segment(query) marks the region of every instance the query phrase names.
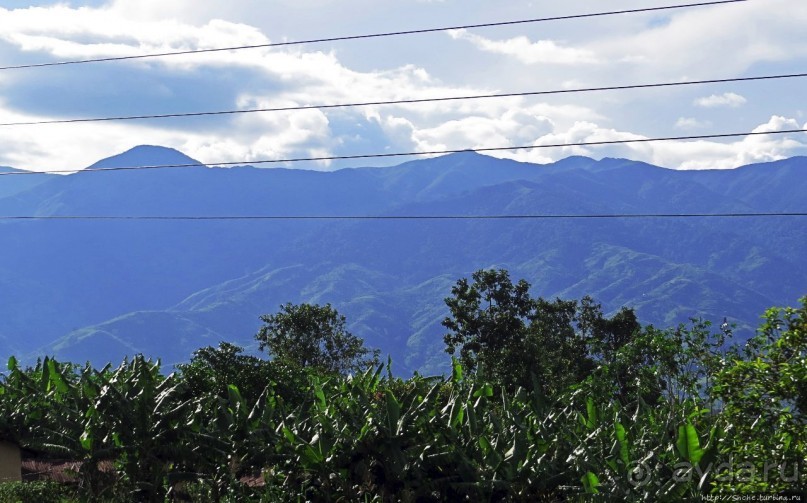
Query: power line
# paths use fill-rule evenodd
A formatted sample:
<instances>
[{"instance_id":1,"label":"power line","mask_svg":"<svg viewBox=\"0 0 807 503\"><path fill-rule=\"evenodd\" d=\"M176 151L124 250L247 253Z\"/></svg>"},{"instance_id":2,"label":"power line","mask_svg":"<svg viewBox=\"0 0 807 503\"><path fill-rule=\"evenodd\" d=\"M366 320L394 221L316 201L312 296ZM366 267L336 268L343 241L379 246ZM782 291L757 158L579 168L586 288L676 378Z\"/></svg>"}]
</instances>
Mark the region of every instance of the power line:
<instances>
[{"instance_id":1,"label":"power line","mask_svg":"<svg viewBox=\"0 0 807 503\"><path fill-rule=\"evenodd\" d=\"M207 163L208 166L230 166L305 162L383 158L428 155L441 155L468 152L482 152L522 150L586 146L600 146L622 144L726 138L763 135L776 135L794 133L807 133L807 129L790 129L766 132L762 131L700 135L629 139L531 145L502 147L489 147L469 149L455 149L409 152L365 154L262 160ZM0 176L49 174L114 171L141 170L200 167L205 165L198 163L179 163L154 165L92 168L34 171L22 171L0 172Z\"/></svg>"},{"instance_id":2,"label":"power line","mask_svg":"<svg viewBox=\"0 0 807 503\"><path fill-rule=\"evenodd\" d=\"M620 90L640 89L709 84L770 80L807 77L807 73L773 75L675 82L596 87L521 92L443 97L334 104L311 105L265 108L162 114L85 118L62 119L20 122L0 123L0 126L15 126L57 124L151 119L227 115L266 112L297 111L316 109L328 109L371 106L411 104L513 97L521 97Z\"/></svg>"},{"instance_id":3,"label":"power line","mask_svg":"<svg viewBox=\"0 0 807 503\"><path fill-rule=\"evenodd\" d=\"M6 70L47 67L102 62L118 61L193 54L285 46L376 38L430 33L454 30L516 25L533 23L588 18L626 14L670 10L744 2L748 0L721 0L715 1L693 3L592 13L508 21L410 30L314 39L306 40L270 43L206 49L198 49L136 55L61 61L44 63L35 63L0 67L0 70Z\"/></svg>"},{"instance_id":4,"label":"power line","mask_svg":"<svg viewBox=\"0 0 807 503\"><path fill-rule=\"evenodd\" d=\"M807 212L796 212L774 213L756 212L758 213L695 213L673 214L527 214L503 215L245 215L215 216L159 216L137 215L120 216L106 215L86 215L12 216L0 216L0 220L109 220L115 221L128 220L175 221L219 221L242 220L537 220L580 219L614 219L699 218L749 218L772 217L807 217Z\"/></svg>"}]
</instances>

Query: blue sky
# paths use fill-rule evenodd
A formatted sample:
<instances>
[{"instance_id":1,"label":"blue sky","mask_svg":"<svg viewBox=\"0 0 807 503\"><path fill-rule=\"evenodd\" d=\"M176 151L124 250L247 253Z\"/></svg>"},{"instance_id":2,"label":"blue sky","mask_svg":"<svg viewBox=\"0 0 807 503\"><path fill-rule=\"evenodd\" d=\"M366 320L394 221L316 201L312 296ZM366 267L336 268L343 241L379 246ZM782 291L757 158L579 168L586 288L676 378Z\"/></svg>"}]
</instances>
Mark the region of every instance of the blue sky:
<instances>
[{"instance_id":1,"label":"blue sky","mask_svg":"<svg viewBox=\"0 0 807 503\"><path fill-rule=\"evenodd\" d=\"M670 11L400 37L47 68L0 71L0 122L185 112L543 90L807 72L807 46L804 42L807 3L802 0L752 0L743 3ZM109 123L0 127L0 164L31 170L80 168L141 143L171 146L205 163L388 152L492 147L799 128L807 128L806 78L775 81L409 105ZM675 4L674 0L565 1L421 0L133 0L50 2L5 1L0 4L0 66L27 63L252 44L511 20ZM604 147L523 150L492 155L543 163L574 155L624 157L678 169L726 168L807 153L807 133L714 141L650 143ZM299 164L300 168L327 169L383 162L352 161Z\"/></svg>"}]
</instances>

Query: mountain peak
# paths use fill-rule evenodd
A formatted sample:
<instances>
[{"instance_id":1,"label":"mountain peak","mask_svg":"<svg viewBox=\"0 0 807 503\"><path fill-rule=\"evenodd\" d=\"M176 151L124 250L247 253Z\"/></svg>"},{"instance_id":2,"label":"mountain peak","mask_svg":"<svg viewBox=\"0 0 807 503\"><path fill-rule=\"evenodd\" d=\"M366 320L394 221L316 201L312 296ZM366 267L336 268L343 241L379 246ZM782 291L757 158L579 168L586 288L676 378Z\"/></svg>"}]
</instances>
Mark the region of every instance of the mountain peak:
<instances>
[{"instance_id":1,"label":"mountain peak","mask_svg":"<svg viewBox=\"0 0 807 503\"><path fill-rule=\"evenodd\" d=\"M477 159L481 157L491 157L480 153L474 150L462 150L464 151L454 152L445 156L454 159Z\"/></svg>"},{"instance_id":2,"label":"mountain peak","mask_svg":"<svg viewBox=\"0 0 807 503\"><path fill-rule=\"evenodd\" d=\"M143 166L167 164L198 165L203 167L202 163L172 148L150 145L141 145L132 148L120 154L103 159L93 164L90 168L103 168L126 167Z\"/></svg>"}]
</instances>

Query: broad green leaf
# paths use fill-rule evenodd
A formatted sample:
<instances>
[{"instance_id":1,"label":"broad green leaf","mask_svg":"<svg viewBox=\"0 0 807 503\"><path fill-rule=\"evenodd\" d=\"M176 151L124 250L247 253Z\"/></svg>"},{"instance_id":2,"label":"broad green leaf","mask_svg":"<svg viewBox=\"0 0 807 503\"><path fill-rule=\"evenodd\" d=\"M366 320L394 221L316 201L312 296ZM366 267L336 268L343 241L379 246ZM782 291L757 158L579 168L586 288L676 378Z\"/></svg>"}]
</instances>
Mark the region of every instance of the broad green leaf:
<instances>
[{"instance_id":1,"label":"broad green leaf","mask_svg":"<svg viewBox=\"0 0 807 503\"><path fill-rule=\"evenodd\" d=\"M457 383L462 382L463 375L463 371L462 366L459 360L453 357L452 358L452 382Z\"/></svg>"},{"instance_id":2,"label":"broad green leaf","mask_svg":"<svg viewBox=\"0 0 807 503\"><path fill-rule=\"evenodd\" d=\"M488 455L487 454L491 449L492 448L490 443L486 436L482 435L483 436L480 436L478 440L478 444L482 450L484 455Z\"/></svg>"},{"instance_id":3,"label":"broad green leaf","mask_svg":"<svg viewBox=\"0 0 807 503\"><path fill-rule=\"evenodd\" d=\"M473 398L478 398L483 396L486 397L493 397L493 388L490 384L486 384L484 385L473 393Z\"/></svg>"},{"instance_id":4,"label":"broad green leaf","mask_svg":"<svg viewBox=\"0 0 807 503\"><path fill-rule=\"evenodd\" d=\"M43 390L48 391L50 390L50 375L51 361L49 357L45 357L42 363L42 366L40 374L40 384Z\"/></svg>"},{"instance_id":5,"label":"broad green leaf","mask_svg":"<svg viewBox=\"0 0 807 503\"><path fill-rule=\"evenodd\" d=\"M82 447L85 451L90 451L92 447L92 437L90 433L85 430L80 437L80 443Z\"/></svg>"},{"instance_id":6,"label":"broad green leaf","mask_svg":"<svg viewBox=\"0 0 807 503\"><path fill-rule=\"evenodd\" d=\"M367 434L370 431L371 427L371 423L368 421L363 424L358 434L357 439L358 440L362 440Z\"/></svg>"},{"instance_id":7,"label":"broad green leaf","mask_svg":"<svg viewBox=\"0 0 807 503\"><path fill-rule=\"evenodd\" d=\"M311 465L317 465L321 463L324 458L322 454L317 450L313 448L309 445L305 444L302 450L302 455L303 459L307 461Z\"/></svg>"},{"instance_id":8,"label":"broad green leaf","mask_svg":"<svg viewBox=\"0 0 807 503\"><path fill-rule=\"evenodd\" d=\"M470 429L470 433L473 435L477 434L480 430L479 426L479 422L476 415L475 407L470 407L467 409L468 423Z\"/></svg>"},{"instance_id":9,"label":"broad green leaf","mask_svg":"<svg viewBox=\"0 0 807 503\"><path fill-rule=\"evenodd\" d=\"M397 400L390 390L386 390L386 403L388 426L391 434L397 434L397 425L400 418L401 404Z\"/></svg>"},{"instance_id":10,"label":"broad green leaf","mask_svg":"<svg viewBox=\"0 0 807 503\"><path fill-rule=\"evenodd\" d=\"M462 423L464 418L464 403L459 400L455 398L451 404L450 417L450 425L455 428L459 427Z\"/></svg>"},{"instance_id":11,"label":"broad green leaf","mask_svg":"<svg viewBox=\"0 0 807 503\"><path fill-rule=\"evenodd\" d=\"M700 445L700 441L695 427L689 422L678 427L678 438L676 444L679 454L683 457L685 461L696 464L700 461L704 453Z\"/></svg>"},{"instance_id":12,"label":"broad green leaf","mask_svg":"<svg viewBox=\"0 0 807 503\"><path fill-rule=\"evenodd\" d=\"M615 424L615 432L619 446L619 456L622 461L626 466L630 464L628 445L626 431L624 427L618 420Z\"/></svg>"},{"instance_id":13,"label":"broad green leaf","mask_svg":"<svg viewBox=\"0 0 807 503\"><path fill-rule=\"evenodd\" d=\"M317 383L315 387L314 392L318 402L319 406L324 409L326 407L327 403L325 395L323 390L321 386Z\"/></svg>"},{"instance_id":14,"label":"broad green leaf","mask_svg":"<svg viewBox=\"0 0 807 503\"><path fill-rule=\"evenodd\" d=\"M782 440L783 450L787 452L790 448L793 439L792 435L789 434L784 432Z\"/></svg>"},{"instance_id":15,"label":"broad green leaf","mask_svg":"<svg viewBox=\"0 0 807 503\"><path fill-rule=\"evenodd\" d=\"M231 384L227 386L229 403L231 407L236 408L240 406L243 401L240 391L237 386Z\"/></svg>"},{"instance_id":16,"label":"broad green leaf","mask_svg":"<svg viewBox=\"0 0 807 503\"><path fill-rule=\"evenodd\" d=\"M598 421L598 414L597 410L596 405L592 397L586 397L586 408L587 416L584 418L582 418L584 424L587 428L592 429L596 428Z\"/></svg>"},{"instance_id":17,"label":"broad green leaf","mask_svg":"<svg viewBox=\"0 0 807 503\"><path fill-rule=\"evenodd\" d=\"M70 389L67 383L57 367L56 362L52 359L48 361L49 373L49 377L50 381L49 386L53 385L59 393L65 393Z\"/></svg>"},{"instance_id":18,"label":"broad green leaf","mask_svg":"<svg viewBox=\"0 0 807 503\"><path fill-rule=\"evenodd\" d=\"M597 476L593 473L589 471L581 479L582 484L583 482L584 489L587 494L597 494L600 492L597 488L601 485Z\"/></svg>"}]
</instances>

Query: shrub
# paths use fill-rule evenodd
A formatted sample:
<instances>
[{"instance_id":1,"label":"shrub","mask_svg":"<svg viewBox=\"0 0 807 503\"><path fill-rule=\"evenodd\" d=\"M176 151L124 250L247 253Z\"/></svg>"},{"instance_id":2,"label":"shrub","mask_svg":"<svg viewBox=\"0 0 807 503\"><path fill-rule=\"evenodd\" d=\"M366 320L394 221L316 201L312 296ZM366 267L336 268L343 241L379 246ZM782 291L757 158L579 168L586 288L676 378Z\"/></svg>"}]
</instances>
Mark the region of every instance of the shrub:
<instances>
[{"instance_id":1,"label":"shrub","mask_svg":"<svg viewBox=\"0 0 807 503\"><path fill-rule=\"evenodd\" d=\"M0 501L7 503L40 503L44 502L61 503L66 503L79 501L74 488L70 486L48 481L35 481L33 482L10 482L0 483Z\"/></svg>"}]
</instances>

